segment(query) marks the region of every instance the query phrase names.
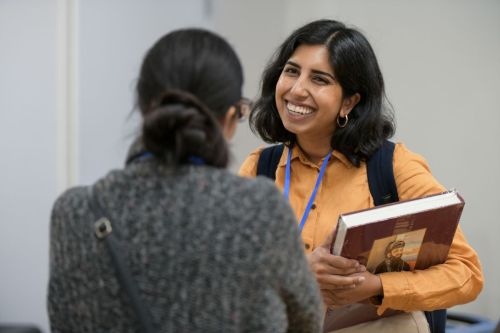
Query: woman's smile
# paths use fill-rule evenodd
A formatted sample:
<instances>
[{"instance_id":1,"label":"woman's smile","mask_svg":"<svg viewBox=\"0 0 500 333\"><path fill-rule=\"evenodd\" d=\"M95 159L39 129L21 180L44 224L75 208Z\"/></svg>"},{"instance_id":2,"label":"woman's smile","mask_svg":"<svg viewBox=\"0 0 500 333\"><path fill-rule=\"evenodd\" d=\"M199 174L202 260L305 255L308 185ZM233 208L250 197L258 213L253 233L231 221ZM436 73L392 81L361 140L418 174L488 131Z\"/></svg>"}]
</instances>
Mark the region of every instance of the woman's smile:
<instances>
[{"instance_id":1,"label":"woman's smile","mask_svg":"<svg viewBox=\"0 0 500 333\"><path fill-rule=\"evenodd\" d=\"M316 110L313 108L308 106L295 104L291 102L287 101L286 104L286 108L288 112L289 115L295 118L296 117L302 118L305 116L309 116L313 114Z\"/></svg>"}]
</instances>

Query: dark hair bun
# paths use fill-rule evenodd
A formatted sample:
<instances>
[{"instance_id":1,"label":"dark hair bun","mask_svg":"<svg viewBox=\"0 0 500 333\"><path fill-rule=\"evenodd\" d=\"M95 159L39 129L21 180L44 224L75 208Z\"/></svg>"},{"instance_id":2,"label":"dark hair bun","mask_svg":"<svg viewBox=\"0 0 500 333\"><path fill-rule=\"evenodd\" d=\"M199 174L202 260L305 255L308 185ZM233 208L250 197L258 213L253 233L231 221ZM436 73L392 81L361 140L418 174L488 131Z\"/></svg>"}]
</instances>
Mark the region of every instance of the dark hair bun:
<instances>
[{"instance_id":1,"label":"dark hair bun","mask_svg":"<svg viewBox=\"0 0 500 333\"><path fill-rule=\"evenodd\" d=\"M171 165L175 165L188 163L190 157L198 157L203 159L207 164L219 167L225 167L228 162L228 153L222 155L213 151L215 147L227 146L218 122L213 116L210 110L193 95L187 92L171 90L166 92L144 117L143 130L143 140L146 149L158 158Z\"/></svg>"}]
</instances>

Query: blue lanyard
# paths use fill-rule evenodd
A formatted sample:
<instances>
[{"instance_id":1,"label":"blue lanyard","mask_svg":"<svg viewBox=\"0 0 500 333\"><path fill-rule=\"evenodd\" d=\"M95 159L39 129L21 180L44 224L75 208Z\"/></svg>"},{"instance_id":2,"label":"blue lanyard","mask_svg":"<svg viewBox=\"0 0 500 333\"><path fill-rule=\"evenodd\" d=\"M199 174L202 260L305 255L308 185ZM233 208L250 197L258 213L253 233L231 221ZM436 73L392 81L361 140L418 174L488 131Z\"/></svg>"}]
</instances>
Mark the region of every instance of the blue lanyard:
<instances>
[{"instance_id":1,"label":"blue lanyard","mask_svg":"<svg viewBox=\"0 0 500 333\"><path fill-rule=\"evenodd\" d=\"M302 230L309 214L316 195L320 184L321 184L322 179L327 165L333 151L330 151L325 158L323 162L314 188L301 220L299 227L299 231L302 232ZM285 180L284 191L284 195L287 200L289 197L290 184L291 166L292 147L289 147L286 168Z\"/></svg>"},{"instance_id":2,"label":"blue lanyard","mask_svg":"<svg viewBox=\"0 0 500 333\"><path fill-rule=\"evenodd\" d=\"M147 151L145 151L141 153L133 158L133 160L139 160L139 161L147 159L154 157L154 156L151 152Z\"/></svg>"}]
</instances>

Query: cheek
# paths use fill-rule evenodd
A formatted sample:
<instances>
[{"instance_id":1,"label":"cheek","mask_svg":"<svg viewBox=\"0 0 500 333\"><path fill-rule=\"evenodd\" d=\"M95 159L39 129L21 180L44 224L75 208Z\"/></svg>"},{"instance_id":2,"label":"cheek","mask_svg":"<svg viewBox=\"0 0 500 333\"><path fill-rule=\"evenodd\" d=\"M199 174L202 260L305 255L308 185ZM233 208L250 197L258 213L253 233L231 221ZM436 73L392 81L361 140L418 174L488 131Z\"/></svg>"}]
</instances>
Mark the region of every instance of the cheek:
<instances>
[{"instance_id":1,"label":"cheek","mask_svg":"<svg viewBox=\"0 0 500 333\"><path fill-rule=\"evenodd\" d=\"M341 108L342 104L342 97L335 91L331 89L319 89L316 93L316 99L318 103L321 103L328 106L330 109L338 111Z\"/></svg>"},{"instance_id":2,"label":"cheek","mask_svg":"<svg viewBox=\"0 0 500 333\"><path fill-rule=\"evenodd\" d=\"M289 89L290 84L288 79L282 75L281 75L276 83L275 94L278 97L282 97Z\"/></svg>"},{"instance_id":3,"label":"cheek","mask_svg":"<svg viewBox=\"0 0 500 333\"><path fill-rule=\"evenodd\" d=\"M280 78L276 84L275 93L275 102L278 107L283 103L283 99L282 101L283 96L286 91L286 87L285 80L282 80L281 76Z\"/></svg>"}]
</instances>

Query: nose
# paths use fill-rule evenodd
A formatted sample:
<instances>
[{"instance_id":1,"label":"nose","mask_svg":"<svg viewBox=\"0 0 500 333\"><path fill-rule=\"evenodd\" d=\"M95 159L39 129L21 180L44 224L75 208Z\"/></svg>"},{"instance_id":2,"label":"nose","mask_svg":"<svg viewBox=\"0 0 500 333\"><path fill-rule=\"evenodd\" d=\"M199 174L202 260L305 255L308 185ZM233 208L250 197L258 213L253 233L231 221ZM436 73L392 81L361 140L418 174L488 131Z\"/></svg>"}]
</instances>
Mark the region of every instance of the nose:
<instances>
[{"instance_id":1,"label":"nose","mask_svg":"<svg viewBox=\"0 0 500 333\"><path fill-rule=\"evenodd\" d=\"M290 91L291 94L296 97L303 97L303 98L307 97L308 93L307 87L306 83L302 77L298 77L295 81Z\"/></svg>"}]
</instances>

